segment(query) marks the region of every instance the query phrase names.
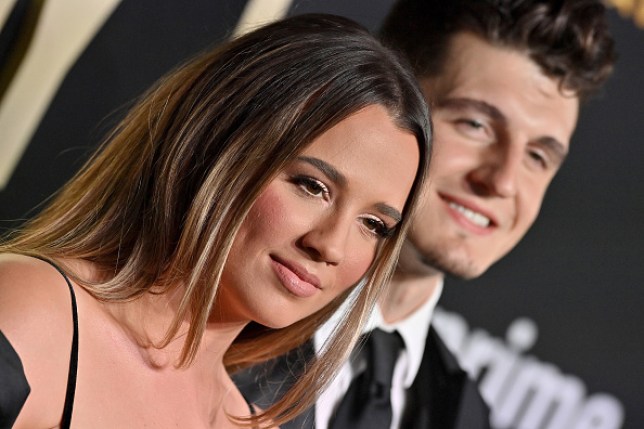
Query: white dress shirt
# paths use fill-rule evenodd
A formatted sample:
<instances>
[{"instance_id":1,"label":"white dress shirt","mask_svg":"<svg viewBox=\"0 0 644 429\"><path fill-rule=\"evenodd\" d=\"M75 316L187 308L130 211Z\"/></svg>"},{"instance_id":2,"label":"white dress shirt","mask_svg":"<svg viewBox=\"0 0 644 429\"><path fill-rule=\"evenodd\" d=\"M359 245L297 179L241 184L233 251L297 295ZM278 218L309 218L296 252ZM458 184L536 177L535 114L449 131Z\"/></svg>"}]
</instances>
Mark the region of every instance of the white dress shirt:
<instances>
[{"instance_id":1,"label":"white dress shirt","mask_svg":"<svg viewBox=\"0 0 644 429\"><path fill-rule=\"evenodd\" d=\"M391 429L398 429L400 420L405 406L405 392L412 384L416 376L421 363L427 335L434 309L442 292L443 283L442 280L432 295L423 305L408 317L398 322L391 324L385 322L379 308L376 307L364 331L368 332L377 327L388 332L398 331L404 342L405 347L398 359L393 373L391 399L393 415ZM340 400L348 389L352 379L364 371L366 365L365 357L358 352L354 352L350 361L345 363L336 377L318 399L316 403L315 419L316 429L327 429L329 420ZM338 322L338 318L342 313L343 307L336 313L338 317L334 316L315 333L314 340L315 351L319 352L325 342L331 334L334 327Z\"/></svg>"}]
</instances>

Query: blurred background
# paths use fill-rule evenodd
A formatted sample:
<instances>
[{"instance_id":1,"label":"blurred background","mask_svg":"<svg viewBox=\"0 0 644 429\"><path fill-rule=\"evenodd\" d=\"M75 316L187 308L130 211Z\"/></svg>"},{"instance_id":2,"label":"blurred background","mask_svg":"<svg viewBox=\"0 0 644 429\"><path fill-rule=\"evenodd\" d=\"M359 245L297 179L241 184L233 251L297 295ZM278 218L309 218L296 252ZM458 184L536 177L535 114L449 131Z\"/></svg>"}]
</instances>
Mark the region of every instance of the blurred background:
<instances>
[{"instance_id":1,"label":"blurred background","mask_svg":"<svg viewBox=\"0 0 644 429\"><path fill-rule=\"evenodd\" d=\"M615 72L602 93L583 107L569 158L552 185L538 221L518 247L480 279L466 282L448 279L435 321L466 369L480 381L481 390L492 407L493 426L498 429L575 429L644 428L644 292L644 221L644 76L644 0L611 0L610 22L620 56ZM264 21L299 13L324 12L347 16L376 31L393 0L193 0L189 2L149 0L1 0L0 5L0 232L6 232L38 212L40 205L72 175L131 104L154 81L193 54ZM568 416L575 426L558 424L562 416Z\"/></svg>"}]
</instances>

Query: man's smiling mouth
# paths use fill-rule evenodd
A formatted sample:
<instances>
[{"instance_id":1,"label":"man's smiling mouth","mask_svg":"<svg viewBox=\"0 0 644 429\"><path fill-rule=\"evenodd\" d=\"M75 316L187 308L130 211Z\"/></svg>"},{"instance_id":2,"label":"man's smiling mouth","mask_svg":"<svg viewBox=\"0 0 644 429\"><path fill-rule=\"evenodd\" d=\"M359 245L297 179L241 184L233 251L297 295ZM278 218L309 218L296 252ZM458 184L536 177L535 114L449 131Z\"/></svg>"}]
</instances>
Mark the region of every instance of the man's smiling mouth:
<instances>
[{"instance_id":1,"label":"man's smiling mouth","mask_svg":"<svg viewBox=\"0 0 644 429\"><path fill-rule=\"evenodd\" d=\"M465 207L452 201L447 204L453 209L457 211L474 224L480 227L485 228L489 226L491 222L489 218L479 213Z\"/></svg>"}]
</instances>

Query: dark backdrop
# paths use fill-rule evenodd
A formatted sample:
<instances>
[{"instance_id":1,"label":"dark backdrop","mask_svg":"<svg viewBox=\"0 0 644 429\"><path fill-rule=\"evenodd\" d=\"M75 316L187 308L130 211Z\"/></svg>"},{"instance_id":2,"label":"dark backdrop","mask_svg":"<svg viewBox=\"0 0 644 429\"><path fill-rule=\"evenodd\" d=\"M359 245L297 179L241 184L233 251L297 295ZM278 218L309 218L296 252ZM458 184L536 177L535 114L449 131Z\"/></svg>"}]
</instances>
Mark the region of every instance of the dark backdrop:
<instances>
[{"instance_id":1,"label":"dark backdrop","mask_svg":"<svg viewBox=\"0 0 644 429\"><path fill-rule=\"evenodd\" d=\"M611 24L621 56L615 73L602 94L584 107L568 161L550 189L539 220L518 248L480 279L466 283L448 278L437 322L446 332L454 332L451 343L473 373L485 385L497 415L496 427L553 428L558 407L569 406L570 421L562 428L644 428L642 397L644 393L644 295L638 288L644 284L644 222L639 218L644 211L644 89L640 81L644 76L644 32L629 19L611 11ZM121 3L66 76L6 188L0 192L0 227L6 231L38 210L33 208L69 178L133 99L162 74L192 54L225 38L238 20L246 2L237 0L180 2L143 0L126 0ZM375 31L392 0L320 1L296 1L289 14L320 11L346 15ZM538 380L552 378L550 385L528 384L524 376L535 367ZM508 404L519 391L528 395L517 409ZM620 427L612 423L621 406L626 420ZM557 396L568 387L577 393L565 399ZM545 411L538 411L539 399L545 398ZM516 386L526 384L524 391Z\"/></svg>"}]
</instances>

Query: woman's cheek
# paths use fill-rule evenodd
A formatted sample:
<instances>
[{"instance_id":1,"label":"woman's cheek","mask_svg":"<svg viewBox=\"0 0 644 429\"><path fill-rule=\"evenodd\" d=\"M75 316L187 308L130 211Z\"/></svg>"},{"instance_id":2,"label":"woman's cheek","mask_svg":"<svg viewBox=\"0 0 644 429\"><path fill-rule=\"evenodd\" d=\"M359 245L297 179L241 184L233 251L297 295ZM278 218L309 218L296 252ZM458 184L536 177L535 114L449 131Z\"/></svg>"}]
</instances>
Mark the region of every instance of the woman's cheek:
<instances>
[{"instance_id":1,"label":"woman's cheek","mask_svg":"<svg viewBox=\"0 0 644 429\"><path fill-rule=\"evenodd\" d=\"M289 215L288 201L276 186L273 185L268 187L264 191L258 198L251 209L247 218L256 230L255 233L274 237L273 231L283 231L284 225L294 220Z\"/></svg>"},{"instance_id":2,"label":"woman's cheek","mask_svg":"<svg viewBox=\"0 0 644 429\"><path fill-rule=\"evenodd\" d=\"M342 291L357 283L367 271L369 269L375 258L376 249L366 249L360 252L355 252L353 258L345 260L345 263L341 271L341 279Z\"/></svg>"}]
</instances>

